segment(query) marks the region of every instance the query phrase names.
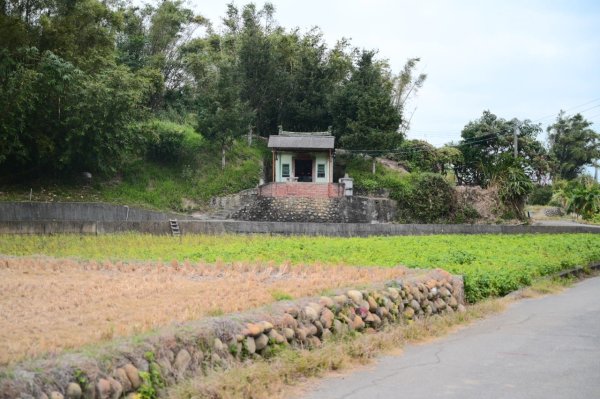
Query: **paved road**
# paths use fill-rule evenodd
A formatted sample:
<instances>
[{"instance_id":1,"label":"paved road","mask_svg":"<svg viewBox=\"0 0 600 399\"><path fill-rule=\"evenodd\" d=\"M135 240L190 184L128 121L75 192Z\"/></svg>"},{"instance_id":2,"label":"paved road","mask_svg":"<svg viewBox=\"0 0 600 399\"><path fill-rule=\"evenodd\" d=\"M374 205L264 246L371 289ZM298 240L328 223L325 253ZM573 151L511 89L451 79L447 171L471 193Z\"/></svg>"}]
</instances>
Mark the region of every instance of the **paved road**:
<instances>
[{"instance_id":1,"label":"paved road","mask_svg":"<svg viewBox=\"0 0 600 399\"><path fill-rule=\"evenodd\" d=\"M563 220L537 220L532 223L532 225L537 226L582 226L598 228L600 229L600 225L596 225L581 223L575 221Z\"/></svg>"},{"instance_id":2,"label":"paved road","mask_svg":"<svg viewBox=\"0 0 600 399\"><path fill-rule=\"evenodd\" d=\"M403 355L382 358L373 368L322 381L316 390L303 396L311 399L390 398L416 399L451 398L469 399L502 398L518 399L523 398L600 399L600 276L583 282L558 295L520 301L501 314L493 316L432 343L407 346Z\"/></svg>"}]
</instances>

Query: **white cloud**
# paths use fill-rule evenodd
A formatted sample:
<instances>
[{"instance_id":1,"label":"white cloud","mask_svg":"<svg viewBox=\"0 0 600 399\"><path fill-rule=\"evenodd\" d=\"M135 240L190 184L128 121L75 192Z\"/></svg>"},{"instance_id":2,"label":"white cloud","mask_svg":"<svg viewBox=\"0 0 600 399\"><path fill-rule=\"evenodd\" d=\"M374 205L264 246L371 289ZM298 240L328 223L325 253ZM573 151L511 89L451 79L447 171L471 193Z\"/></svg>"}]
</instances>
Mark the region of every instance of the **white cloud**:
<instances>
[{"instance_id":1,"label":"white cloud","mask_svg":"<svg viewBox=\"0 0 600 399\"><path fill-rule=\"evenodd\" d=\"M285 28L299 27L304 30L319 25L330 45L342 37L351 37L354 45L365 48L378 48L380 57L389 59L391 66L397 73L408 58L418 56L429 78L412 105L418 108L411 122L415 136L424 137L419 132L428 132L428 139L437 144L454 139L465 124L481 115L482 110L488 109L500 116L536 119L585 102L600 97L600 3L592 1L515 1L371 0L272 0L277 10L275 17ZM225 2L191 2L194 8L218 24L225 10ZM441 132L456 132L455 136L448 137ZM597 109L583 114L591 116L598 113ZM552 122L552 117L541 122Z\"/></svg>"}]
</instances>

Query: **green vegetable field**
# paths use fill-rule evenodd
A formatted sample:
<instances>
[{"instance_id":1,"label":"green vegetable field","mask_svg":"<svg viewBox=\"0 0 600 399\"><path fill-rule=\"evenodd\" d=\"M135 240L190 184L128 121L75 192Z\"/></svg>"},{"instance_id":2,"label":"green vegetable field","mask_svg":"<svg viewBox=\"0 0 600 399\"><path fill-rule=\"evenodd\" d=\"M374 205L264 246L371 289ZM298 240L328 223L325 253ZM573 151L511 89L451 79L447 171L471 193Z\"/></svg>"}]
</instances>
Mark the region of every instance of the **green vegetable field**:
<instances>
[{"instance_id":1,"label":"green vegetable field","mask_svg":"<svg viewBox=\"0 0 600 399\"><path fill-rule=\"evenodd\" d=\"M56 257L72 257L84 259L137 260L185 260L209 262L267 262L299 264L341 264L351 266L391 266L402 265L413 268L442 268L451 272L464 275L467 299L472 303L489 296L503 295L522 286L530 284L533 279L573 267L600 261L600 235L588 234L532 235L450 235L352 238L267 236L263 235L245 236L222 235L218 236L186 235L179 239L166 236L155 236L139 234L122 234L99 236L56 235L52 236L0 236L0 254L21 256L34 255L46 255Z\"/></svg>"}]
</instances>

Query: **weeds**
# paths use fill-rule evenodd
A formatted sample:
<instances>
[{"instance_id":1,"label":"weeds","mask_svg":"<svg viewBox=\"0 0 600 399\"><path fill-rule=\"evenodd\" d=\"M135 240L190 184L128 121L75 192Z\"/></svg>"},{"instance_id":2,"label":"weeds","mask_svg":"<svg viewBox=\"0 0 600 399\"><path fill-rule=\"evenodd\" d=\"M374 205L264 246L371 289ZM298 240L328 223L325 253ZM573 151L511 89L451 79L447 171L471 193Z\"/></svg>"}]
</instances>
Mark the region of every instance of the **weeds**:
<instances>
[{"instance_id":1,"label":"weeds","mask_svg":"<svg viewBox=\"0 0 600 399\"><path fill-rule=\"evenodd\" d=\"M533 282L531 286L523 289L516 293L516 296L522 298L532 298L552 294L556 294L573 285L578 279L572 276L568 276L566 277L556 277L539 279Z\"/></svg>"},{"instance_id":2,"label":"weeds","mask_svg":"<svg viewBox=\"0 0 600 399\"><path fill-rule=\"evenodd\" d=\"M270 293L275 301L279 301L292 300L293 298L293 296L286 292L277 290L275 290Z\"/></svg>"},{"instance_id":3,"label":"weeds","mask_svg":"<svg viewBox=\"0 0 600 399\"><path fill-rule=\"evenodd\" d=\"M207 315L211 317L216 317L221 316L225 314L224 310L220 308L214 308L207 311Z\"/></svg>"}]
</instances>

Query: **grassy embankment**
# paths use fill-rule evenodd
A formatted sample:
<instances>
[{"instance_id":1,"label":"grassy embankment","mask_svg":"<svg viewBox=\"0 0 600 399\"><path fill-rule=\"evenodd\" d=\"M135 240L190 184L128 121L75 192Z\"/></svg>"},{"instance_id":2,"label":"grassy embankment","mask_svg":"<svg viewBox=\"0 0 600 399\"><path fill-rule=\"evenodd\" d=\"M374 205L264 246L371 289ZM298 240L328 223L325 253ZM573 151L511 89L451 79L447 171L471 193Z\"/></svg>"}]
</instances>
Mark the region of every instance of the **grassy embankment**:
<instances>
[{"instance_id":1,"label":"grassy embankment","mask_svg":"<svg viewBox=\"0 0 600 399\"><path fill-rule=\"evenodd\" d=\"M0 179L0 201L26 201L30 200L37 201L52 201L105 202L135 206L151 209L170 211L190 211L204 208L211 197L234 193L257 185L260 177L264 148L264 144L258 139L251 148L242 142L235 143L226 156L227 164L225 169L221 170L221 160L220 149L206 140L190 126L164 121L153 121L148 129L159 128L173 136L179 137L177 145L167 142L161 146L156 145L154 152L132 158L112 177L94 177L91 183L83 183L78 175L73 178L60 177L55 179L48 177L16 184L2 184ZM146 134L151 137L152 132Z\"/></svg>"},{"instance_id":2,"label":"grassy embankment","mask_svg":"<svg viewBox=\"0 0 600 399\"><path fill-rule=\"evenodd\" d=\"M314 264L360 266L391 266L402 265L412 268L439 268L465 276L465 288L468 301L473 303L490 296L502 296L520 287L530 285L535 278L555 273L579 265L585 265L600 260L600 235L588 234L536 235L476 235L468 236L454 235L354 238L242 236L207 236L187 235L176 241L172 237L135 234L98 236L0 236L0 254L24 256L38 254L59 257L75 257L85 259L138 260L184 260L223 263L229 263L238 261L267 263Z\"/></svg>"}]
</instances>

